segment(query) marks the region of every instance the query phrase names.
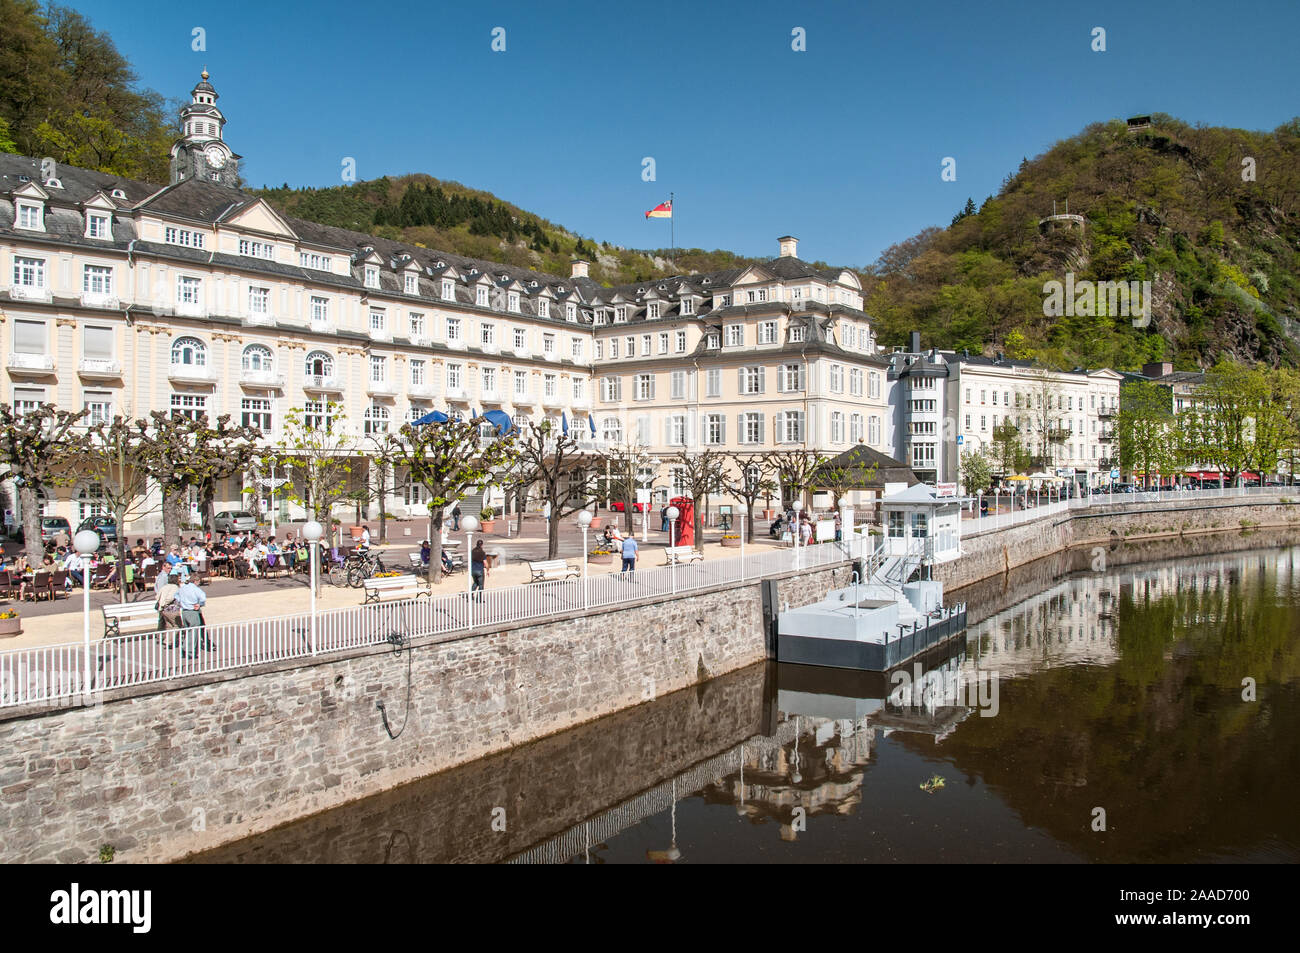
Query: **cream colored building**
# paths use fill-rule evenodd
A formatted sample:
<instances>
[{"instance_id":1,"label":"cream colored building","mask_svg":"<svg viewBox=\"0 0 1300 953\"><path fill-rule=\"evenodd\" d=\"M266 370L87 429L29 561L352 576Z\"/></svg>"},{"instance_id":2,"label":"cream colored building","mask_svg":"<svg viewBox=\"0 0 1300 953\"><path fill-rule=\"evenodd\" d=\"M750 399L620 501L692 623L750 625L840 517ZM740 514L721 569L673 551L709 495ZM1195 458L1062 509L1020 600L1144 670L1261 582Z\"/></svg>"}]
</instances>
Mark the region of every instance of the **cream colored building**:
<instances>
[{"instance_id":1,"label":"cream colored building","mask_svg":"<svg viewBox=\"0 0 1300 953\"><path fill-rule=\"evenodd\" d=\"M611 439L638 440L664 463L654 485L672 481L666 460L674 452L707 446L743 452L798 446L836 453L860 440L887 451L893 442L884 371L856 277L848 271L817 269L797 258L794 238L781 239L781 254L766 265L607 289L588 278L584 262L562 277L402 244L281 215L262 200L232 186L239 158L226 144L216 93L205 74L182 113L184 135L173 148L172 184L160 186L12 155L0 155L0 399L21 408L48 402L64 408L89 408L91 420L145 416L155 410L230 417L262 430L271 445L283 439L285 414L294 407L315 418L341 413L359 444L435 410L472 415L497 409L517 420L550 419L577 432L593 450ZM94 485L61 488L44 510L77 522L102 510ZM425 512L422 490L400 476L385 509L400 516ZM217 502L218 509L248 505L241 480L233 479Z\"/></svg>"}]
</instances>

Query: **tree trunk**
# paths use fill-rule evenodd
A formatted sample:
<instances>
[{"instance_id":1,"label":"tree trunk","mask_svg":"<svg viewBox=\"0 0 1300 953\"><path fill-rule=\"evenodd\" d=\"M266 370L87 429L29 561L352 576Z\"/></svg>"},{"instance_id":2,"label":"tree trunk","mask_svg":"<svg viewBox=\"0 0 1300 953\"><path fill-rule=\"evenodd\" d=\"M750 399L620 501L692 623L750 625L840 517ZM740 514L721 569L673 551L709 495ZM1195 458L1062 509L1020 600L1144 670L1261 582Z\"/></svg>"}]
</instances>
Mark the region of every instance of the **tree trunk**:
<instances>
[{"instance_id":1,"label":"tree trunk","mask_svg":"<svg viewBox=\"0 0 1300 953\"><path fill-rule=\"evenodd\" d=\"M22 525L24 532L24 549L30 566L37 568L43 563L44 547L41 538L41 515L39 502L35 488L25 480L18 489L18 493L22 515ZM73 525L74 535L76 527Z\"/></svg>"},{"instance_id":2,"label":"tree trunk","mask_svg":"<svg viewBox=\"0 0 1300 953\"><path fill-rule=\"evenodd\" d=\"M429 531L430 557L426 572L426 577L430 585L440 582L442 577L442 546L441 533L444 516L442 507L430 507Z\"/></svg>"},{"instance_id":3,"label":"tree trunk","mask_svg":"<svg viewBox=\"0 0 1300 953\"><path fill-rule=\"evenodd\" d=\"M552 515L548 522L548 553L547 558L551 560L556 559L558 554L560 519L558 515L560 511L560 506L556 503L552 501L550 509Z\"/></svg>"},{"instance_id":4,"label":"tree trunk","mask_svg":"<svg viewBox=\"0 0 1300 953\"><path fill-rule=\"evenodd\" d=\"M119 600L122 604L127 602L126 561L126 544L124 528L127 511L127 507L123 506L120 511L115 511L114 516L117 527L117 535L116 548Z\"/></svg>"},{"instance_id":5,"label":"tree trunk","mask_svg":"<svg viewBox=\"0 0 1300 953\"><path fill-rule=\"evenodd\" d=\"M523 487L516 487L515 492L516 520L516 536L522 536L522 523L525 506L525 491Z\"/></svg>"},{"instance_id":6,"label":"tree trunk","mask_svg":"<svg viewBox=\"0 0 1300 953\"><path fill-rule=\"evenodd\" d=\"M386 505L387 487L387 467L382 465L379 469L379 524L380 528L379 539L381 543L387 543L387 529L386 525L387 519Z\"/></svg>"},{"instance_id":7,"label":"tree trunk","mask_svg":"<svg viewBox=\"0 0 1300 953\"><path fill-rule=\"evenodd\" d=\"M752 543L754 537L755 523L754 525L753 501L745 501L746 513L747 541Z\"/></svg>"},{"instance_id":8,"label":"tree trunk","mask_svg":"<svg viewBox=\"0 0 1300 953\"><path fill-rule=\"evenodd\" d=\"M215 533L215 481L208 480L204 483L201 491L200 514L200 522L204 531Z\"/></svg>"},{"instance_id":9,"label":"tree trunk","mask_svg":"<svg viewBox=\"0 0 1300 953\"><path fill-rule=\"evenodd\" d=\"M699 509L695 509L693 517L694 537L694 549L702 552L703 548L703 515Z\"/></svg>"},{"instance_id":10,"label":"tree trunk","mask_svg":"<svg viewBox=\"0 0 1300 953\"><path fill-rule=\"evenodd\" d=\"M633 517L634 509L634 494L631 488L631 481L629 477L629 482L625 485L624 514L625 527L627 534L631 535L634 531Z\"/></svg>"},{"instance_id":11,"label":"tree trunk","mask_svg":"<svg viewBox=\"0 0 1300 953\"><path fill-rule=\"evenodd\" d=\"M175 490L170 491L164 487L162 491L163 529L163 540L167 546L179 542L180 536L179 503Z\"/></svg>"}]
</instances>

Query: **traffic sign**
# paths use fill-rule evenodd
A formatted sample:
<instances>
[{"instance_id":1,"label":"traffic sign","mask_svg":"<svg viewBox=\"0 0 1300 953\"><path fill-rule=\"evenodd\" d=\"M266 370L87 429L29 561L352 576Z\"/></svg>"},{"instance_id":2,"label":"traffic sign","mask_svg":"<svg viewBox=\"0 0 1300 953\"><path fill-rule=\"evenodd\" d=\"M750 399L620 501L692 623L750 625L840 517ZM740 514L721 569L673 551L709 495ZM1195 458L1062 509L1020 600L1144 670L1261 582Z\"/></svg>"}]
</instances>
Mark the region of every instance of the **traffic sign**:
<instances>
[{"instance_id":1,"label":"traffic sign","mask_svg":"<svg viewBox=\"0 0 1300 953\"><path fill-rule=\"evenodd\" d=\"M964 441L964 435L956 435L956 443L958 446L963 445Z\"/></svg>"},{"instance_id":2,"label":"traffic sign","mask_svg":"<svg viewBox=\"0 0 1300 953\"><path fill-rule=\"evenodd\" d=\"M1118 468L1112 468L1110 471L1110 479L1113 481L1117 481L1120 476L1120 472Z\"/></svg>"}]
</instances>

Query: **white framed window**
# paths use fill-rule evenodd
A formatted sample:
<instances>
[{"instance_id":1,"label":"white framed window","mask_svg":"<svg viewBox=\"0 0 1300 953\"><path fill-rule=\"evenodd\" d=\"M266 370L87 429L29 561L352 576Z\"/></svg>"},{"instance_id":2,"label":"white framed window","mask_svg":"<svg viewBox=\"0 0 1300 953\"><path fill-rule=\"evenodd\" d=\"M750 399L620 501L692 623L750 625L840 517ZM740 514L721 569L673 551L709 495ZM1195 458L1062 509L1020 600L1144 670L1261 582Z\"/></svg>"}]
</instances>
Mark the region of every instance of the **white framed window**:
<instances>
[{"instance_id":1,"label":"white framed window","mask_svg":"<svg viewBox=\"0 0 1300 953\"><path fill-rule=\"evenodd\" d=\"M43 219L43 204L20 201L16 201L17 215L15 224L16 228L31 230L44 230Z\"/></svg>"},{"instance_id":2,"label":"white framed window","mask_svg":"<svg viewBox=\"0 0 1300 953\"><path fill-rule=\"evenodd\" d=\"M86 237L94 239L108 239L112 238L109 215L90 212L86 217Z\"/></svg>"},{"instance_id":3,"label":"white framed window","mask_svg":"<svg viewBox=\"0 0 1300 953\"><path fill-rule=\"evenodd\" d=\"M459 344L461 342L462 330L461 320L458 317L446 317L446 324L447 338L448 342Z\"/></svg>"},{"instance_id":4,"label":"white framed window","mask_svg":"<svg viewBox=\"0 0 1300 953\"><path fill-rule=\"evenodd\" d=\"M666 444L673 446L684 446L686 442L686 419L685 415L676 414L667 416L666 423Z\"/></svg>"},{"instance_id":5,"label":"white framed window","mask_svg":"<svg viewBox=\"0 0 1300 953\"><path fill-rule=\"evenodd\" d=\"M83 265L83 292L92 295L107 297L113 295L113 269L107 266Z\"/></svg>"},{"instance_id":6,"label":"white framed window","mask_svg":"<svg viewBox=\"0 0 1300 953\"><path fill-rule=\"evenodd\" d=\"M165 242L169 244L175 244L186 247L192 247L202 249L204 245L204 233L170 226L165 228L164 233Z\"/></svg>"},{"instance_id":7,"label":"white framed window","mask_svg":"<svg viewBox=\"0 0 1300 953\"><path fill-rule=\"evenodd\" d=\"M615 402L621 400L621 377L615 376L606 376L601 379L601 400L604 402Z\"/></svg>"},{"instance_id":8,"label":"white framed window","mask_svg":"<svg viewBox=\"0 0 1300 953\"><path fill-rule=\"evenodd\" d=\"M872 398L879 398L881 391L881 375L875 371L869 373L869 396Z\"/></svg>"},{"instance_id":9,"label":"white framed window","mask_svg":"<svg viewBox=\"0 0 1300 953\"><path fill-rule=\"evenodd\" d=\"M312 252L300 251L299 255L300 267L316 270L327 271L332 271L332 261L330 256Z\"/></svg>"},{"instance_id":10,"label":"white framed window","mask_svg":"<svg viewBox=\"0 0 1300 953\"><path fill-rule=\"evenodd\" d=\"M269 314L269 303L270 289L265 287L249 286L248 291L248 304L250 316L265 316Z\"/></svg>"},{"instance_id":11,"label":"white framed window","mask_svg":"<svg viewBox=\"0 0 1300 953\"><path fill-rule=\"evenodd\" d=\"M784 443L796 443L803 442L805 430L804 426L805 418L803 411L784 411L776 415L776 432L777 442Z\"/></svg>"},{"instance_id":12,"label":"white framed window","mask_svg":"<svg viewBox=\"0 0 1300 953\"><path fill-rule=\"evenodd\" d=\"M844 442L844 416L842 412L836 411L832 411L830 415L830 441L837 444Z\"/></svg>"},{"instance_id":13,"label":"white framed window","mask_svg":"<svg viewBox=\"0 0 1300 953\"><path fill-rule=\"evenodd\" d=\"M99 391L85 390L83 394L83 407L88 412L85 422L90 426L111 423L114 417L113 400L112 392L107 390Z\"/></svg>"},{"instance_id":14,"label":"white framed window","mask_svg":"<svg viewBox=\"0 0 1300 953\"><path fill-rule=\"evenodd\" d=\"M577 321L577 306L569 302L566 306L566 321L576 323Z\"/></svg>"},{"instance_id":15,"label":"white framed window","mask_svg":"<svg viewBox=\"0 0 1300 953\"><path fill-rule=\"evenodd\" d=\"M372 308L369 313L369 328L371 332L375 334L385 334L387 331L387 314L385 310Z\"/></svg>"},{"instance_id":16,"label":"white framed window","mask_svg":"<svg viewBox=\"0 0 1300 953\"><path fill-rule=\"evenodd\" d=\"M178 304L195 307L201 305L201 293L202 283L200 278L182 275L177 277L177 295L176 299Z\"/></svg>"},{"instance_id":17,"label":"white framed window","mask_svg":"<svg viewBox=\"0 0 1300 953\"><path fill-rule=\"evenodd\" d=\"M82 330L82 359L89 361L112 361L114 357L114 330L110 327L83 325Z\"/></svg>"},{"instance_id":18,"label":"white framed window","mask_svg":"<svg viewBox=\"0 0 1300 953\"><path fill-rule=\"evenodd\" d=\"M529 391L528 384L528 373L525 371L514 371L514 395L518 398L526 397Z\"/></svg>"},{"instance_id":19,"label":"white framed window","mask_svg":"<svg viewBox=\"0 0 1300 953\"><path fill-rule=\"evenodd\" d=\"M647 334L641 336L641 356L646 357L650 356L652 353L652 335Z\"/></svg>"},{"instance_id":20,"label":"white framed window","mask_svg":"<svg viewBox=\"0 0 1300 953\"><path fill-rule=\"evenodd\" d=\"M857 336L857 328L853 325L849 324L844 326L843 331L843 346L847 349L852 349L856 348Z\"/></svg>"},{"instance_id":21,"label":"white framed window","mask_svg":"<svg viewBox=\"0 0 1300 953\"><path fill-rule=\"evenodd\" d=\"M599 361L603 359L603 343L600 339L596 339L593 344L594 352L594 359Z\"/></svg>"},{"instance_id":22,"label":"white framed window","mask_svg":"<svg viewBox=\"0 0 1300 953\"><path fill-rule=\"evenodd\" d=\"M706 370L706 397L721 397L721 368L711 368Z\"/></svg>"},{"instance_id":23,"label":"white framed window","mask_svg":"<svg viewBox=\"0 0 1300 953\"><path fill-rule=\"evenodd\" d=\"M548 358L555 358L556 338L554 334L543 334L543 354Z\"/></svg>"},{"instance_id":24,"label":"white framed window","mask_svg":"<svg viewBox=\"0 0 1300 953\"><path fill-rule=\"evenodd\" d=\"M455 299L455 284L453 279L441 279L441 299L450 301Z\"/></svg>"},{"instance_id":25,"label":"white framed window","mask_svg":"<svg viewBox=\"0 0 1300 953\"><path fill-rule=\"evenodd\" d=\"M369 434L384 434L389 432L390 412L388 408L380 404L372 403L366 409L364 419L364 433Z\"/></svg>"},{"instance_id":26,"label":"white framed window","mask_svg":"<svg viewBox=\"0 0 1300 953\"><path fill-rule=\"evenodd\" d=\"M310 319L312 324L318 327L328 325L329 321L329 299L318 296L312 296L310 299Z\"/></svg>"},{"instance_id":27,"label":"white framed window","mask_svg":"<svg viewBox=\"0 0 1300 953\"><path fill-rule=\"evenodd\" d=\"M14 256L13 284L22 287L36 289L44 289L46 285L46 264L44 259Z\"/></svg>"},{"instance_id":28,"label":"white framed window","mask_svg":"<svg viewBox=\"0 0 1300 953\"><path fill-rule=\"evenodd\" d=\"M658 319L661 317L661 303L657 301L648 302L647 309L647 318L651 320Z\"/></svg>"},{"instance_id":29,"label":"white framed window","mask_svg":"<svg viewBox=\"0 0 1300 953\"><path fill-rule=\"evenodd\" d=\"M446 380L447 388L452 391L459 391L462 387L462 365L459 363L448 363L446 366Z\"/></svg>"},{"instance_id":30,"label":"white framed window","mask_svg":"<svg viewBox=\"0 0 1300 953\"><path fill-rule=\"evenodd\" d=\"M584 340L578 337L571 337L571 357L573 361L580 362L584 360L585 349Z\"/></svg>"},{"instance_id":31,"label":"white framed window","mask_svg":"<svg viewBox=\"0 0 1300 953\"><path fill-rule=\"evenodd\" d=\"M739 415L739 438L741 443L748 444L760 444L764 442L764 415L759 412L747 412Z\"/></svg>"},{"instance_id":32,"label":"white framed window","mask_svg":"<svg viewBox=\"0 0 1300 953\"><path fill-rule=\"evenodd\" d=\"M409 366L410 384L415 387L421 387L425 385L427 380L427 362L422 359L413 359L408 362Z\"/></svg>"},{"instance_id":33,"label":"white framed window","mask_svg":"<svg viewBox=\"0 0 1300 953\"><path fill-rule=\"evenodd\" d=\"M609 341L610 359L616 359L619 357L619 338L611 338Z\"/></svg>"},{"instance_id":34,"label":"white framed window","mask_svg":"<svg viewBox=\"0 0 1300 953\"><path fill-rule=\"evenodd\" d=\"M253 427L268 435L273 429L273 403L271 399L265 398L246 398L241 398L241 424L246 427Z\"/></svg>"},{"instance_id":35,"label":"white framed window","mask_svg":"<svg viewBox=\"0 0 1300 953\"><path fill-rule=\"evenodd\" d=\"M240 239L238 243L239 254L242 256L253 257L269 260L274 260L275 245L269 243L244 239Z\"/></svg>"},{"instance_id":36,"label":"white framed window","mask_svg":"<svg viewBox=\"0 0 1300 953\"><path fill-rule=\"evenodd\" d=\"M850 414L850 442L857 443L863 441L865 435L863 427L863 418L861 414L857 413Z\"/></svg>"},{"instance_id":37,"label":"white framed window","mask_svg":"<svg viewBox=\"0 0 1300 953\"><path fill-rule=\"evenodd\" d=\"M658 353L661 355L667 354L669 350L669 334L666 332L661 332L658 336Z\"/></svg>"},{"instance_id":38,"label":"white framed window","mask_svg":"<svg viewBox=\"0 0 1300 953\"><path fill-rule=\"evenodd\" d=\"M610 416L601 419L600 430L602 439L612 444L621 443L623 430L621 420L616 417Z\"/></svg>"},{"instance_id":39,"label":"white framed window","mask_svg":"<svg viewBox=\"0 0 1300 953\"><path fill-rule=\"evenodd\" d=\"M364 268L364 283L366 287L373 288L380 288L380 276L379 267L372 265L366 265Z\"/></svg>"},{"instance_id":40,"label":"white framed window","mask_svg":"<svg viewBox=\"0 0 1300 953\"><path fill-rule=\"evenodd\" d=\"M408 295L416 295L418 292L418 276L412 272L406 272L404 275L404 292Z\"/></svg>"},{"instance_id":41,"label":"white framed window","mask_svg":"<svg viewBox=\"0 0 1300 953\"><path fill-rule=\"evenodd\" d=\"M717 446L725 444L725 417L718 413L704 415L702 440L706 445Z\"/></svg>"},{"instance_id":42,"label":"white framed window","mask_svg":"<svg viewBox=\"0 0 1300 953\"><path fill-rule=\"evenodd\" d=\"M537 311L539 318L550 318L550 300L544 297L540 297L537 301Z\"/></svg>"},{"instance_id":43,"label":"white framed window","mask_svg":"<svg viewBox=\"0 0 1300 953\"><path fill-rule=\"evenodd\" d=\"M739 369L738 376L738 387L740 395L749 395L760 394L764 392L764 368L760 366L747 366Z\"/></svg>"},{"instance_id":44,"label":"white framed window","mask_svg":"<svg viewBox=\"0 0 1300 953\"><path fill-rule=\"evenodd\" d=\"M802 343L805 339L805 326L801 324L791 324L789 328L789 341L792 343Z\"/></svg>"},{"instance_id":45,"label":"white framed window","mask_svg":"<svg viewBox=\"0 0 1300 953\"><path fill-rule=\"evenodd\" d=\"M408 314L409 336L412 339L423 339L426 334L426 322L424 313L411 312Z\"/></svg>"},{"instance_id":46,"label":"white framed window","mask_svg":"<svg viewBox=\"0 0 1300 953\"><path fill-rule=\"evenodd\" d=\"M686 399L686 370L674 370L670 372L670 399L678 401Z\"/></svg>"},{"instance_id":47,"label":"white framed window","mask_svg":"<svg viewBox=\"0 0 1300 953\"><path fill-rule=\"evenodd\" d=\"M332 427L336 411L327 400L310 400L305 402L303 418L304 425L309 429L329 431Z\"/></svg>"},{"instance_id":48,"label":"white framed window","mask_svg":"<svg viewBox=\"0 0 1300 953\"><path fill-rule=\"evenodd\" d=\"M201 416L205 416L207 412L207 394L179 393L172 392L170 399L170 409L172 414L179 414L193 420L198 420Z\"/></svg>"},{"instance_id":49,"label":"white framed window","mask_svg":"<svg viewBox=\"0 0 1300 953\"><path fill-rule=\"evenodd\" d=\"M681 299L680 308L680 313L683 315L692 315L695 313L694 302L693 298L689 297L685 297Z\"/></svg>"},{"instance_id":50,"label":"white framed window","mask_svg":"<svg viewBox=\"0 0 1300 953\"><path fill-rule=\"evenodd\" d=\"M526 329L517 327L513 329L513 344L514 350L518 353L523 353L526 349L526 342L527 334Z\"/></svg>"},{"instance_id":51,"label":"white framed window","mask_svg":"<svg viewBox=\"0 0 1300 953\"><path fill-rule=\"evenodd\" d=\"M863 371L859 368L851 368L849 374L850 394L853 396L862 396L863 392Z\"/></svg>"},{"instance_id":52,"label":"white framed window","mask_svg":"<svg viewBox=\"0 0 1300 953\"><path fill-rule=\"evenodd\" d=\"M480 393L483 395L495 395L497 388L497 372L496 368L490 367L483 367L481 370L481 389Z\"/></svg>"},{"instance_id":53,"label":"white framed window","mask_svg":"<svg viewBox=\"0 0 1300 953\"><path fill-rule=\"evenodd\" d=\"M759 323L758 328L758 343L762 345L774 344L777 343L777 321L764 321Z\"/></svg>"},{"instance_id":54,"label":"white framed window","mask_svg":"<svg viewBox=\"0 0 1300 953\"><path fill-rule=\"evenodd\" d=\"M369 361L370 375L369 380L373 383L379 384L386 383L388 379L388 362L386 357L377 355L371 355Z\"/></svg>"},{"instance_id":55,"label":"white framed window","mask_svg":"<svg viewBox=\"0 0 1300 953\"><path fill-rule=\"evenodd\" d=\"M520 296L518 292L512 291L507 294L507 306L509 311L513 313L520 313Z\"/></svg>"},{"instance_id":56,"label":"white framed window","mask_svg":"<svg viewBox=\"0 0 1300 953\"><path fill-rule=\"evenodd\" d=\"M718 349L721 345L721 338L720 334L716 332L711 332L706 337L706 347L709 349Z\"/></svg>"},{"instance_id":57,"label":"white framed window","mask_svg":"<svg viewBox=\"0 0 1300 953\"><path fill-rule=\"evenodd\" d=\"M638 374L635 378L635 399L639 401L653 400L655 393L655 380L653 374Z\"/></svg>"},{"instance_id":58,"label":"white framed window","mask_svg":"<svg viewBox=\"0 0 1300 953\"><path fill-rule=\"evenodd\" d=\"M108 515L109 511L107 503L104 498L104 493L102 485L98 483L89 483L82 486L77 493L78 515L81 520Z\"/></svg>"},{"instance_id":59,"label":"white framed window","mask_svg":"<svg viewBox=\"0 0 1300 953\"><path fill-rule=\"evenodd\" d=\"M635 357L635 347L636 339L631 336L625 337L626 355L629 359Z\"/></svg>"},{"instance_id":60,"label":"white framed window","mask_svg":"<svg viewBox=\"0 0 1300 953\"><path fill-rule=\"evenodd\" d=\"M743 346L744 342L744 326L739 324L728 325L725 329L725 341L727 347L734 347Z\"/></svg>"},{"instance_id":61,"label":"white framed window","mask_svg":"<svg viewBox=\"0 0 1300 953\"><path fill-rule=\"evenodd\" d=\"M480 345L485 349L495 349L496 345L496 324L488 322L482 322L480 325Z\"/></svg>"},{"instance_id":62,"label":"white framed window","mask_svg":"<svg viewBox=\"0 0 1300 953\"><path fill-rule=\"evenodd\" d=\"M676 353L684 353L687 349L687 335L685 331L676 331Z\"/></svg>"},{"instance_id":63,"label":"white framed window","mask_svg":"<svg viewBox=\"0 0 1300 953\"><path fill-rule=\"evenodd\" d=\"M476 287L476 293L475 302L477 306L484 307L488 306L489 302L489 290L486 285L481 284Z\"/></svg>"},{"instance_id":64,"label":"white framed window","mask_svg":"<svg viewBox=\"0 0 1300 953\"><path fill-rule=\"evenodd\" d=\"M844 388L843 377L844 366L840 364L834 363L829 365L829 388L832 393L842 393Z\"/></svg>"},{"instance_id":65,"label":"white framed window","mask_svg":"<svg viewBox=\"0 0 1300 953\"><path fill-rule=\"evenodd\" d=\"M179 337L171 346L171 365L178 366L207 367L207 351L206 344L200 339L190 336Z\"/></svg>"},{"instance_id":66,"label":"white framed window","mask_svg":"<svg viewBox=\"0 0 1300 953\"><path fill-rule=\"evenodd\" d=\"M613 316L614 323L625 323L627 319L627 310L626 306L619 306L614 309Z\"/></svg>"},{"instance_id":67,"label":"white framed window","mask_svg":"<svg viewBox=\"0 0 1300 953\"><path fill-rule=\"evenodd\" d=\"M264 345L254 344L244 348L241 357L241 368L246 371L271 373L274 368L273 354L270 348Z\"/></svg>"},{"instance_id":68,"label":"white framed window","mask_svg":"<svg viewBox=\"0 0 1300 953\"><path fill-rule=\"evenodd\" d=\"M333 376L334 368L334 358L329 353L322 351L312 351L306 357L304 363L304 373L314 384Z\"/></svg>"},{"instance_id":69,"label":"white framed window","mask_svg":"<svg viewBox=\"0 0 1300 953\"><path fill-rule=\"evenodd\" d=\"M779 391L784 392L796 392L805 390L805 366L801 364L784 364L779 369Z\"/></svg>"},{"instance_id":70,"label":"white framed window","mask_svg":"<svg viewBox=\"0 0 1300 953\"><path fill-rule=\"evenodd\" d=\"M23 415L37 411L41 404L49 402L44 388L37 388L15 387L13 393L13 405L15 413Z\"/></svg>"},{"instance_id":71,"label":"white framed window","mask_svg":"<svg viewBox=\"0 0 1300 953\"><path fill-rule=\"evenodd\" d=\"M557 386L559 377L555 374L545 374L543 378L543 396L549 398L553 398L557 396L558 392Z\"/></svg>"}]
</instances>

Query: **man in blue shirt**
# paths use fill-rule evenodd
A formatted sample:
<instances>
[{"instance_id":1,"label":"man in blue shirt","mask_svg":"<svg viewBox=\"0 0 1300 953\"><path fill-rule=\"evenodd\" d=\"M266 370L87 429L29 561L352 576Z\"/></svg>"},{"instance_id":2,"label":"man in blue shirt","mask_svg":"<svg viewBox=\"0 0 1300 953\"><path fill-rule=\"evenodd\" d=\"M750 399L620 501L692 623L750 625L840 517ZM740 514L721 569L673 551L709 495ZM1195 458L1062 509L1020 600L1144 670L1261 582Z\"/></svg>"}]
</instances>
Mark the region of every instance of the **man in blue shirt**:
<instances>
[{"instance_id":1,"label":"man in blue shirt","mask_svg":"<svg viewBox=\"0 0 1300 953\"><path fill-rule=\"evenodd\" d=\"M636 540L633 536L628 536L623 539L621 548L622 558L622 573L634 571L638 555L638 544Z\"/></svg>"},{"instance_id":2,"label":"man in blue shirt","mask_svg":"<svg viewBox=\"0 0 1300 953\"><path fill-rule=\"evenodd\" d=\"M206 596L199 587L187 579L180 587L175 596L180 605L182 625L193 637L190 643L190 652L182 652L182 656L186 658L197 657L200 639L206 651L213 651L214 647L203 628L204 621L201 609L206 602Z\"/></svg>"}]
</instances>

